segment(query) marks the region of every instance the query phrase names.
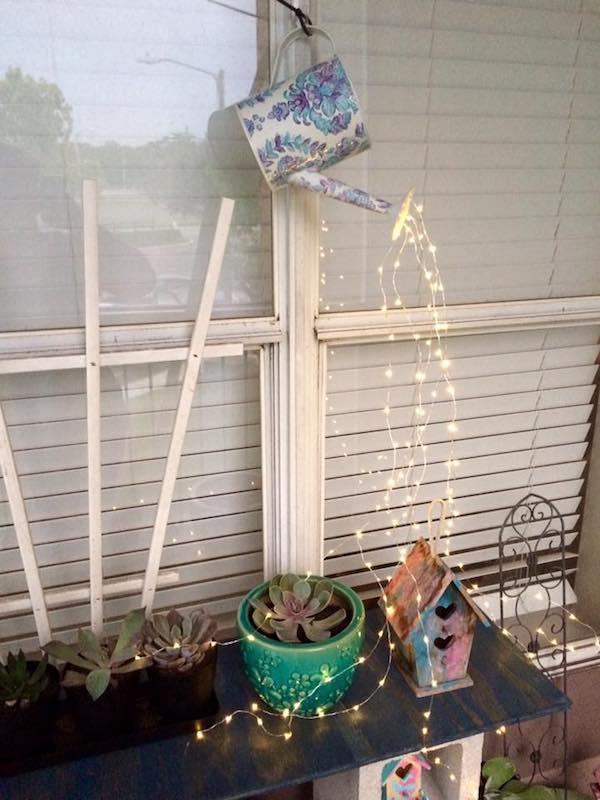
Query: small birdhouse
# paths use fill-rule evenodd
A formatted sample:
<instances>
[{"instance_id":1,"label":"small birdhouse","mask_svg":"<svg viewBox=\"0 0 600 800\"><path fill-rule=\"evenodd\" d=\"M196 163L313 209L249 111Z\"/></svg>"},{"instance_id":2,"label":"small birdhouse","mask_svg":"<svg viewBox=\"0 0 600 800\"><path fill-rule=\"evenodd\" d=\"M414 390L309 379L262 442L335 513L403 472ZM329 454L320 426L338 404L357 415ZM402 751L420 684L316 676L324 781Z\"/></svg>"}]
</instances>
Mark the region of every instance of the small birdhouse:
<instances>
[{"instance_id":1,"label":"small birdhouse","mask_svg":"<svg viewBox=\"0 0 600 800\"><path fill-rule=\"evenodd\" d=\"M423 538L415 544L404 563L399 565L385 590L385 608L387 617L398 638L396 662L419 697L471 686L472 682L467 672L477 618L489 626L489 621L469 596L461 583L439 557L433 553L429 544Z\"/></svg>"},{"instance_id":2,"label":"small birdhouse","mask_svg":"<svg viewBox=\"0 0 600 800\"><path fill-rule=\"evenodd\" d=\"M381 800L422 800L426 797L422 789L422 769L430 770L431 766L428 761L418 754L412 754L386 763L383 767L381 781L382 785Z\"/></svg>"}]
</instances>

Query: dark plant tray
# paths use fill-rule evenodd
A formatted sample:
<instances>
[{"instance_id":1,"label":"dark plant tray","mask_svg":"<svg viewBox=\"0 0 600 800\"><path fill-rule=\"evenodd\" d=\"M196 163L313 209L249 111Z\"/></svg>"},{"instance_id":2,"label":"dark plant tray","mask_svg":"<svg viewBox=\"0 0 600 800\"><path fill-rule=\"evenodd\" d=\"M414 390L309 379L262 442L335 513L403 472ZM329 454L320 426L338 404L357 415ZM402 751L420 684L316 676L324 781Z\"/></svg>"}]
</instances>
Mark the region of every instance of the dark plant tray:
<instances>
[{"instance_id":1,"label":"dark plant tray","mask_svg":"<svg viewBox=\"0 0 600 800\"><path fill-rule=\"evenodd\" d=\"M68 712L66 703L63 698L59 702L59 707L51 747L46 751L23 758L11 760L0 760L0 777L6 777L83 758L87 756L112 752L175 736L195 732L197 719L175 722L164 719L151 702L148 681L143 681L137 686L133 725L129 731L112 735L107 739L91 738L76 726L75 721ZM219 711L219 703L214 692L208 713L202 718L204 726L215 718ZM10 743L6 742L3 747L4 754L10 751Z\"/></svg>"}]
</instances>

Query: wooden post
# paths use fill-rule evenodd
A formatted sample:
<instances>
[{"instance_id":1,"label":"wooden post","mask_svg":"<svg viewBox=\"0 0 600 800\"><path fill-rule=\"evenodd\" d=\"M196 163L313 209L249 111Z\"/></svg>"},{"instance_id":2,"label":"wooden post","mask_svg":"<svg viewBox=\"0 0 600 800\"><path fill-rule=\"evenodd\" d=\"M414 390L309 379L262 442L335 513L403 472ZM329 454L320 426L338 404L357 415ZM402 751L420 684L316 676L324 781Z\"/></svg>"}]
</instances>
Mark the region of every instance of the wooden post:
<instances>
[{"instance_id":1,"label":"wooden post","mask_svg":"<svg viewBox=\"0 0 600 800\"><path fill-rule=\"evenodd\" d=\"M222 198L215 234L199 307L191 338L188 358L183 379L160 492L142 593L142 605L146 610L147 616L151 614L155 595L160 564L168 519L180 458L201 364L204 346L217 287L226 247L234 206L234 200Z\"/></svg>"},{"instance_id":2,"label":"wooden post","mask_svg":"<svg viewBox=\"0 0 600 800\"><path fill-rule=\"evenodd\" d=\"M31 602L37 631L41 645L46 644L51 638L50 626L45 599L40 577L22 493L3 411L0 405L0 465L4 478L7 496L11 511Z\"/></svg>"},{"instance_id":3,"label":"wooden post","mask_svg":"<svg viewBox=\"0 0 600 800\"><path fill-rule=\"evenodd\" d=\"M97 188L95 179L84 179L82 189L85 290L85 343L87 423L88 511L91 627L97 635L102 635L103 625L102 519L101 514L101 442L100 419L100 336L99 313L99 267L97 201Z\"/></svg>"}]
</instances>

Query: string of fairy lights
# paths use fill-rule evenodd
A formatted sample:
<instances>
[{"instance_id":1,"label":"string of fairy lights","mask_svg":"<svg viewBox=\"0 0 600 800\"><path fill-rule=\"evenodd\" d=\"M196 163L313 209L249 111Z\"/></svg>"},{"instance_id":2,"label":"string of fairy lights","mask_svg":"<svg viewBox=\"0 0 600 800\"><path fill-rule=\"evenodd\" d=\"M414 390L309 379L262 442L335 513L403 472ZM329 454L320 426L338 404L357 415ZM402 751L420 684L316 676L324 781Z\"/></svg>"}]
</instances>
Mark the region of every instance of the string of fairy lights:
<instances>
[{"instance_id":1,"label":"string of fairy lights","mask_svg":"<svg viewBox=\"0 0 600 800\"><path fill-rule=\"evenodd\" d=\"M392 466L383 495L383 506L387 515L393 515L392 492L404 491L403 509L398 518L393 517L387 535L392 536L392 530L405 531L402 541L398 543L398 562L406 566L407 543L412 531L418 531L420 527L415 514L422 482L427 468L427 446L423 438L443 382L450 397L452 413L448 428L450 443L450 456L446 462L447 471L444 502L453 503L452 481L457 463L453 456L454 435L457 430L457 408L454 389L449 379L450 362L445 352L444 337L447 327L443 312L445 305L444 289L437 262L436 248L429 238L422 215L422 206L414 204L411 191L402 203L395 224L391 243L377 269L383 301L381 310L384 314L389 306L384 277L390 266L394 308L404 308L397 281L401 257L408 248L412 249L423 278L428 282L431 300L427 305L432 317L431 334L425 337L415 331L413 338L416 347L415 370L415 401L409 436L405 442L400 457L400 444L396 439L391 420L393 414L391 406L394 371L390 360L385 367L386 402L382 410L392 458ZM249 709L238 709L196 732L196 737L199 741L218 726L230 724L236 715L252 715L260 729L268 735L288 741L292 736L292 723L295 718L318 719L358 712L384 687L393 663L394 643L389 622L386 617L372 647L342 672L354 670L369 660L385 640L387 644L387 657L383 671L374 688L359 702L349 707L326 711L318 708L315 715L298 714L304 704L326 683L334 679L329 676L316 684L306 696L282 712L272 712L253 703ZM362 540L378 533L369 529L369 518L365 519L355 531L356 544L363 564L377 586L379 596L385 600L385 589L379 576L366 556ZM421 752L428 753L427 740L433 708L432 696L423 715ZM434 358L439 360L440 373L436 377L427 400L423 394ZM426 643L429 665L433 672L430 644L425 633L421 612L418 606L418 622ZM278 718L285 722L285 730L274 730L264 723L267 718ZM448 554L451 522L440 531L445 538ZM346 544L342 542L327 552L329 557ZM433 763L451 770L437 755ZM226 646L241 641L237 639L222 644ZM450 780L456 780L456 776L450 771ZM412 580L417 584L415 576L410 573ZM444 526L443 514L439 525ZM395 341L393 333L388 339ZM453 517L459 513L454 508Z\"/></svg>"},{"instance_id":2,"label":"string of fairy lights","mask_svg":"<svg viewBox=\"0 0 600 800\"><path fill-rule=\"evenodd\" d=\"M385 602L385 588L364 547L365 542L381 535L378 512L382 511L391 519L384 532L386 537L395 537L399 565L404 565L418 590L418 582L407 566L408 545L420 536L419 500L428 465L426 432L441 393L449 403L450 413L445 424L449 453L445 463L446 473L443 496L437 499L442 505L436 536L443 540L443 555L450 556L450 542L454 520L460 513L456 506L453 486L459 461L455 456L455 434L459 431L456 392L450 377L451 362L448 356L445 341L447 331L445 291L437 260L437 249L429 237L423 217L423 206L414 202L412 190L404 199L395 222L392 239L377 268L378 283L381 300L380 310L384 315L391 309L401 309L411 329L415 349L413 405L409 434L402 444L398 439L398 431L393 425L394 409L395 366L389 358L383 367L382 384L386 399L381 410L391 458L391 470L366 470L367 475L387 475L381 503L360 518L352 536L347 536L326 552L327 559L354 542L364 568L368 571L379 596ZM236 716L251 716L265 735L288 741L293 737L292 725L295 718L315 720L360 712L385 685L393 663L393 653L396 647L388 619L384 616L382 626L369 650L341 672L324 678L290 708L276 712L252 702L250 708L234 710L209 725L197 728L196 737L200 742L214 729L231 723ZM300 714L303 705L325 684L347 672L363 666L377 651L384 641L387 646L387 657L375 686L364 698L350 706L330 710L318 709L314 715ZM416 260L420 278L427 285L430 326L416 330L410 311L404 304L398 283L402 260L407 254ZM435 698L431 695L423 714L421 753L427 754ZM432 676L431 643L426 635L420 608L420 596L417 592L417 612ZM478 585L469 581L463 564L459 561L458 570L469 594L481 599ZM501 632L523 650L531 662L536 656L505 626ZM449 780L457 780L450 767L437 754L432 760L435 765L449 770ZM600 639L593 628L580 620L567 608L569 619L590 628L600 649ZM558 641L539 628L537 633L554 646ZM335 412L331 398L327 395L328 412ZM241 639L233 640L216 644L227 646L239 643ZM405 341L392 333L387 341ZM345 457L349 454L343 442L339 448ZM505 725L496 730L499 735L506 735ZM321 245L321 258L326 258L326 249ZM277 720L277 729L265 723ZM428 526L430 538L433 534L431 519ZM325 273L321 273L321 284L325 286ZM324 220L322 230L328 230Z\"/></svg>"}]
</instances>

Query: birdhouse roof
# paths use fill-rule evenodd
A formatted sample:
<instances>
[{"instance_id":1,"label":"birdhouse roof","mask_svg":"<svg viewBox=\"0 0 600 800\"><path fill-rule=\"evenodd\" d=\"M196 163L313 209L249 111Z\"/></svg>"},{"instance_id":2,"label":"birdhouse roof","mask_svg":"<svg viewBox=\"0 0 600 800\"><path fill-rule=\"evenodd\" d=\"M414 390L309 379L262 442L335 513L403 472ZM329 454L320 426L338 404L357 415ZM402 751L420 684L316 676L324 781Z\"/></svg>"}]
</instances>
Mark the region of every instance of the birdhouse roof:
<instances>
[{"instance_id":1,"label":"birdhouse roof","mask_svg":"<svg viewBox=\"0 0 600 800\"><path fill-rule=\"evenodd\" d=\"M486 625L490 623L456 577L450 568L446 566L440 557L432 553L430 546L425 539L420 539L413 547L404 563L398 566L385 590L387 606L393 608L392 612L387 614L389 621L399 637L404 640L415 628L419 621L419 614L437 603L452 582L476 614Z\"/></svg>"}]
</instances>

